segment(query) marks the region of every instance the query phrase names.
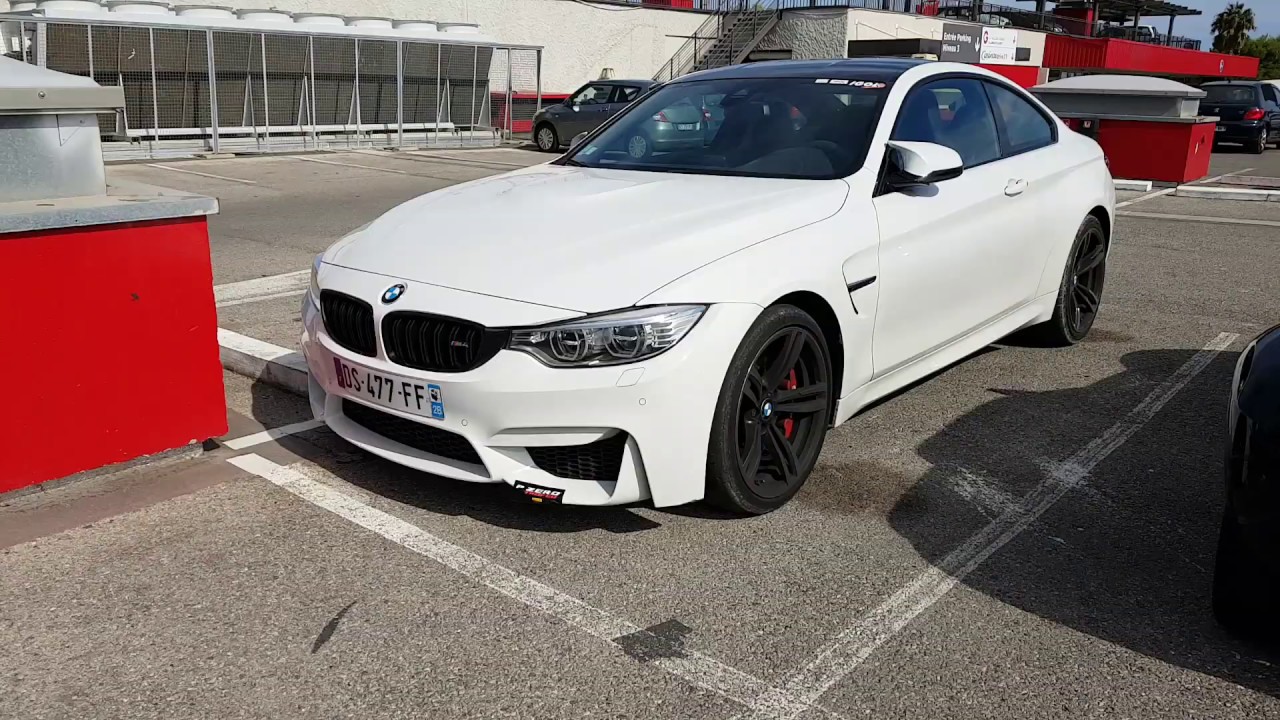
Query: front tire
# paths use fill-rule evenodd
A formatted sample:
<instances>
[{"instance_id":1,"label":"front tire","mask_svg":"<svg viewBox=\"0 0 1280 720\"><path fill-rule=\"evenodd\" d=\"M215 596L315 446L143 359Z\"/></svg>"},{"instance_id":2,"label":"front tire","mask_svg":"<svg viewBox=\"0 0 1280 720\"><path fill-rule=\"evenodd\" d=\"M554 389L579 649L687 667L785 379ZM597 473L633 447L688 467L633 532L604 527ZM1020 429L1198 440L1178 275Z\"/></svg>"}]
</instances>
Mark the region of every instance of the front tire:
<instances>
[{"instance_id":1,"label":"front tire","mask_svg":"<svg viewBox=\"0 0 1280 720\"><path fill-rule=\"evenodd\" d=\"M536 128L535 133L535 142L539 149L545 152L551 152L557 150L560 144L556 130L550 123L543 123Z\"/></svg>"},{"instance_id":2,"label":"front tire","mask_svg":"<svg viewBox=\"0 0 1280 720\"><path fill-rule=\"evenodd\" d=\"M829 348L817 323L804 311L788 304L767 308L748 331L731 362L723 382L712 425L707 470L707 498L710 503L734 513L760 515L781 507L800 490L816 463L831 419L834 387Z\"/></svg>"},{"instance_id":3,"label":"front tire","mask_svg":"<svg viewBox=\"0 0 1280 720\"><path fill-rule=\"evenodd\" d=\"M1101 222L1090 214L1082 224L1071 249L1050 320L1029 329L1029 334L1037 341L1049 346L1064 347L1073 345L1085 339L1096 318L1100 307L1105 280L1108 240Z\"/></svg>"}]
</instances>

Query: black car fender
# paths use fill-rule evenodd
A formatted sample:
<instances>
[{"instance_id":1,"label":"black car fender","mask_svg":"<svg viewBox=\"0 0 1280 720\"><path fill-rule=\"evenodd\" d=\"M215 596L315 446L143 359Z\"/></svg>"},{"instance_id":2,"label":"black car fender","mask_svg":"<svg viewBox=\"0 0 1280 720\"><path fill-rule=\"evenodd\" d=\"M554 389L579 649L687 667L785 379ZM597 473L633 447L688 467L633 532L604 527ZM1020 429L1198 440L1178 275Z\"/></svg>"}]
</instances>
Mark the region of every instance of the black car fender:
<instances>
[{"instance_id":1,"label":"black car fender","mask_svg":"<svg viewBox=\"0 0 1280 720\"><path fill-rule=\"evenodd\" d=\"M1257 336L1243 351L1237 365L1237 380L1234 390L1236 397L1235 406L1240 412L1268 435L1280 432L1280 324Z\"/></svg>"}]
</instances>

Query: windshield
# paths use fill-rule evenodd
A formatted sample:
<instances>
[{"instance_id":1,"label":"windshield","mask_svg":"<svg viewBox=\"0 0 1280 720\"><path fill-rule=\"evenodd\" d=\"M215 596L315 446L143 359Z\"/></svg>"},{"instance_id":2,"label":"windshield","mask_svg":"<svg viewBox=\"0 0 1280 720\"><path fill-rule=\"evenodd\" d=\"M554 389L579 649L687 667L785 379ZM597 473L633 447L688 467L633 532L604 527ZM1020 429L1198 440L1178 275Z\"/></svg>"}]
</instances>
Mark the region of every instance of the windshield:
<instances>
[{"instance_id":1,"label":"windshield","mask_svg":"<svg viewBox=\"0 0 1280 720\"><path fill-rule=\"evenodd\" d=\"M1202 102L1217 104L1257 104L1256 92L1254 86L1244 85L1235 86L1227 85L1209 85L1201 88L1206 92L1206 97Z\"/></svg>"},{"instance_id":2,"label":"windshield","mask_svg":"<svg viewBox=\"0 0 1280 720\"><path fill-rule=\"evenodd\" d=\"M862 166L886 90L885 83L810 78L720 79L668 84L632 106L596 136L571 152L564 162L571 165L652 171L810 179L828 179L848 176Z\"/></svg>"}]
</instances>

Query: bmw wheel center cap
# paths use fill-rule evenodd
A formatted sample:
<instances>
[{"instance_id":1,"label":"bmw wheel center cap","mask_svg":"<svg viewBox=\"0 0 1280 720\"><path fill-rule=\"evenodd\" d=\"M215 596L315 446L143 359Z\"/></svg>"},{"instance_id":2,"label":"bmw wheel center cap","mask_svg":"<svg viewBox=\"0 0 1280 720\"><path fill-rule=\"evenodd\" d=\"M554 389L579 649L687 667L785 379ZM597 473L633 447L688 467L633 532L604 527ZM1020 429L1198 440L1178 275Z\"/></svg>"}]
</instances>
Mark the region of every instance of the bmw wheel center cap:
<instances>
[{"instance_id":1,"label":"bmw wheel center cap","mask_svg":"<svg viewBox=\"0 0 1280 720\"><path fill-rule=\"evenodd\" d=\"M381 296L382 303L387 304L395 302L404 294L406 287L404 284L396 284L386 289Z\"/></svg>"},{"instance_id":2,"label":"bmw wheel center cap","mask_svg":"<svg viewBox=\"0 0 1280 720\"><path fill-rule=\"evenodd\" d=\"M761 415L765 418L769 418L772 414L773 410L773 406L771 402L767 401L763 405L761 409Z\"/></svg>"}]
</instances>

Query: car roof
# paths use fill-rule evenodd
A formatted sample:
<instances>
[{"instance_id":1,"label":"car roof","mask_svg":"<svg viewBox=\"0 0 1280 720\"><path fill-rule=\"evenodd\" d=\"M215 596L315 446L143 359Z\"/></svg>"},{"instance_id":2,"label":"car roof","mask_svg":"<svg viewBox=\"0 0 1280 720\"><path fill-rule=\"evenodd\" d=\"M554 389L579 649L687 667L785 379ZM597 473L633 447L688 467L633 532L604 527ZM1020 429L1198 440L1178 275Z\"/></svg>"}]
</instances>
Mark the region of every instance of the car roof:
<instances>
[{"instance_id":1,"label":"car roof","mask_svg":"<svg viewBox=\"0 0 1280 720\"><path fill-rule=\"evenodd\" d=\"M932 61L910 58L872 57L865 58L822 60L785 60L756 62L734 65L687 74L671 81L675 83L723 78L827 78L852 79L891 83L909 69Z\"/></svg>"},{"instance_id":2,"label":"car roof","mask_svg":"<svg viewBox=\"0 0 1280 720\"><path fill-rule=\"evenodd\" d=\"M1261 85L1263 81L1239 80L1226 80L1224 81L1215 81L1203 83L1201 87L1207 86L1240 85L1247 85L1252 86Z\"/></svg>"}]
</instances>

